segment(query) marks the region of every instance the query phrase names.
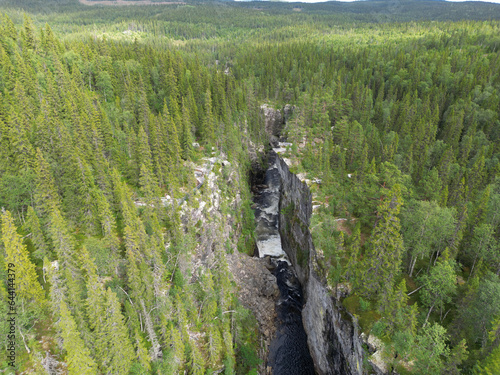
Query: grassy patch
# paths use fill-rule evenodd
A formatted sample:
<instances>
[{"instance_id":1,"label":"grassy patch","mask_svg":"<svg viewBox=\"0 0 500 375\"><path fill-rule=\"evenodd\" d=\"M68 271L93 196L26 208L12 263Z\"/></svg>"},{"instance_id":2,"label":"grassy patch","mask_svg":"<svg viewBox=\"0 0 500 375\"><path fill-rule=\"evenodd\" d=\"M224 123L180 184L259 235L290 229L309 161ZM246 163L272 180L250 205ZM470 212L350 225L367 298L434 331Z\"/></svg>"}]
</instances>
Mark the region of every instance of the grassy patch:
<instances>
[{"instance_id":1,"label":"grassy patch","mask_svg":"<svg viewBox=\"0 0 500 375\"><path fill-rule=\"evenodd\" d=\"M353 293L342 301L343 306L353 315L357 317L358 321L361 331L368 335L373 326L381 317L379 313L371 309L367 306L373 306L373 302L362 299L357 294Z\"/></svg>"}]
</instances>

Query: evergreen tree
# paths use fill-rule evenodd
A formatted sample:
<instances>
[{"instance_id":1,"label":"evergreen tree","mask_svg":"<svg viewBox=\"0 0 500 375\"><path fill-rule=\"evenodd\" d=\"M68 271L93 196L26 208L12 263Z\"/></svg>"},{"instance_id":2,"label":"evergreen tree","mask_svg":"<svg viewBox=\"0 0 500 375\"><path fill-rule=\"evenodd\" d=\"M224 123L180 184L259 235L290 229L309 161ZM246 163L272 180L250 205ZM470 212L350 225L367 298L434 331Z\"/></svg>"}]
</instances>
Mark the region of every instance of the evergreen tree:
<instances>
[{"instance_id":1,"label":"evergreen tree","mask_svg":"<svg viewBox=\"0 0 500 375\"><path fill-rule=\"evenodd\" d=\"M36 274L35 266L29 258L29 254L25 246L22 242L21 236L17 232L11 213L4 210L2 213L2 240L5 250L5 258L4 262L5 268L14 272L12 275L9 271L7 278L13 277L16 293L21 299L28 301L32 300L41 305L45 304L45 296Z\"/></svg>"},{"instance_id":2,"label":"evergreen tree","mask_svg":"<svg viewBox=\"0 0 500 375\"><path fill-rule=\"evenodd\" d=\"M370 296L376 295L383 296L387 295L392 289L395 277L399 275L403 249L403 243L400 232L400 225L398 216L402 202L400 186L396 184L391 191L388 192L386 197L378 207L378 221L369 240L368 249L363 262L361 278L365 282L359 286L362 294Z\"/></svg>"},{"instance_id":3,"label":"evergreen tree","mask_svg":"<svg viewBox=\"0 0 500 375\"><path fill-rule=\"evenodd\" d=\"M52 174L51 169L44 157L40 149L36 149L37 156L35 172L36 172L36 187L34 196L37 210L44 217L54 210L60 208L61 202Z\"/></svg>"},{"instance_id":4,"label":"evergreen tree","mask_svg":"<svg viewBox=\"0 0 500 375\"><path fill-rule=\"evenodd\" d=\"M65 302L61 300L60 309L60 319L57 324L61 333L61 337L63 340L63 346L66 352L66 361L68 368L68 373L71 375L85 375L98 374L97 366L90 354L89 350L85 345L78 332L76 324Z\"/></svg>"},{"instance_id":5,"label":"evergreen tree","mask_svg":"<svg viewBox=\"0 0 500 375\"><path fill-rule=\"evenodd\" d=\"M182 156L184 160L190 160L193 152L192 145L193 141L191 129L191 122L189 112L185 104L185 102L183 99L182 106L182 134L181 138L182 140Z\"/></svg>"},{"instance_id":6,"label":"evergreen tree","mask_svg":"<svg viewBox=\"0 0 500 375\"><path fill-rule=\"evenodd\" d=\"M29 205L28 210L26 224L25 224L31 233L31 240L36 250L33 255L42 260L46 257L51 257L52 255L49 251L47 243L45 239L39 219L34 209Z\"/></svg>"},{"instance_id":7,"label":"evergreen tree","mask_svg":"<svg viewBox=\"0 0 500 375\"><path fill-rule=\"evenodd\" d=\"M67 222L63 217L59 209L55 208L50 214L49 229L49 234L60 264L61 268L70 271L74 274L77 272L76 260L75 243L74 238L71 236Z\"/></svg>"}]
</instances>

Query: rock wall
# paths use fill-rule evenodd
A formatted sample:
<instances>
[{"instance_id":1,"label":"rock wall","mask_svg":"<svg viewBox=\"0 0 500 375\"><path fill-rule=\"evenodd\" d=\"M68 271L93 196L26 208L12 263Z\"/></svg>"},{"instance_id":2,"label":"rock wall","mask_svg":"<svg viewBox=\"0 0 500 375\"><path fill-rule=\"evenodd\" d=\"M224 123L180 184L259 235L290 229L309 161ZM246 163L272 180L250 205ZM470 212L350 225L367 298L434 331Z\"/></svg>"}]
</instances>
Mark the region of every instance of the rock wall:
<instances>
[{"instance_id":1,"label":"rock wall","mask_svg":"<svg viewBox=\"0 0 500 375\"><path fill-rule=\"evenodd\" d=\"M271 136L278 136L280 135L284 125L284 119L281 111L268 106L267 104L263 104L260 108L261 108L261 114L264 119L265 129L267 134ZM289 112L288 108L287 115Z\"/></svg>"},{"instance_id":2,"label":"rock wall","mask_svg":"<svg viewBox=\"0 0 500 375\"><path fill-rule=\"evenodd\" d=\"M353 323L353 317L341 307L337 300L331 296L325 286L325 281L318 275L317 268L316 255L309 227L312 210L312 197L308 186L291 173L287 165L283 160L276 156L278 169L282 180L282 190L280 196L280 232L282 239L282 245L289 258L304 289L306 304L302 311L303 324L308 336L308 344L314 363L316 372L321 375L363 375L363 356L362 341L358 333L357 324Z\"/></svg>"}]
</instances>

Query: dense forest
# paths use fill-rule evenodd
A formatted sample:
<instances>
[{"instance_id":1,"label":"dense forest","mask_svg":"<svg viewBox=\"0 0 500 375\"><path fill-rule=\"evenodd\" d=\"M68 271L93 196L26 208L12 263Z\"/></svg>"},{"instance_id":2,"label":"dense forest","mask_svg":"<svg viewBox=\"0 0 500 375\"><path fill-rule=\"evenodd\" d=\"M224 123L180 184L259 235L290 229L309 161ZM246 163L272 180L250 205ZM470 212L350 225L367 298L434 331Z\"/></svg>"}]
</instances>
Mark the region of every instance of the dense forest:
<instances>
[{"instance_id":1,"label":"dense forest","mask_svg":"<svg viewBox=\"0 0 500 375\"><path fill-rule=\"evenodd\" d=\"M8 373L68 374L256 374L260 366L257 321L242 305L226 259L232 252L254 254L253 217L248 176L250 165L249 150L267 144L259 105L266 103L279 109L290 103L295 109L283 132L291 145L286 152L292 171L308 177L316 206L310 229L320 256L319 270L333 293L340 287L349 291L342 302L365 334L377 337L383 347L383 362L399 374L500 374L500 115L500 7L492 4L449 4L413 0L403 5L380 1L362 4L191 3L183 5L106 7L80 5L76 0L2 2L0 29L0 264L0 314L5 317L15 310L15 364L9 357L10 338L2 341L0 368ZM216 182L199 184L195 172L210 164ZM209 257L199 253L202 241L214 237ZM13 332L8 319L1 318L0 329L4 337ZM186 219L190 212L205 212L202 218ZM15 296L9 285L15 273Z\"/></svg>"}]
</instances>

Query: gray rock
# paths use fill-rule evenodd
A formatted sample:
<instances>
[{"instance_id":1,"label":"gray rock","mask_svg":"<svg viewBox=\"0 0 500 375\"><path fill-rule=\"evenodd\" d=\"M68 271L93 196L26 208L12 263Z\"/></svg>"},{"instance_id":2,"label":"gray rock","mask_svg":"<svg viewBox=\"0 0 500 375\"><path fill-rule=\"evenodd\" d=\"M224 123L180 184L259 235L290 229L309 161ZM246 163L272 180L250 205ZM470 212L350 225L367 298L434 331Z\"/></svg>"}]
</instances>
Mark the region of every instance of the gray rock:
<instances>
[{"instance_id":1,"label":"gray rock","mask_svg":"<svg viewBox=\"0 0 500 375\"><path fill-rule=\"evenodd\" d=\"M308 345L318 374L349 375L363 375L363 356L362 341L358 333L358 327L354 317L342 308L337 300L328 292L325 281L317 271L316 253L309 228L312 211L312 196L308 187L289 171L288 166L279 158L277 164L282 182L280 202L280 230L283 248L287 254L304 289L306 303L302 311L304 327L308 336Z\"/></svg>"},{"instance_id":2,"label":"gray rock","mask_svg":"<svg viewBox=\"0 0 500 375\"><path fill-rule=\"evenodd\" d=\"M266 133L270 135L279 136L283 127L284 123L283 117L280 110L269 107L266 103L260 107L261 109L261 114L264 120Z\"/></svg>"}]
</instances>

